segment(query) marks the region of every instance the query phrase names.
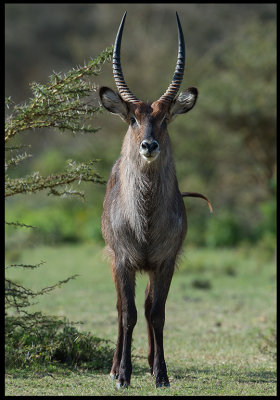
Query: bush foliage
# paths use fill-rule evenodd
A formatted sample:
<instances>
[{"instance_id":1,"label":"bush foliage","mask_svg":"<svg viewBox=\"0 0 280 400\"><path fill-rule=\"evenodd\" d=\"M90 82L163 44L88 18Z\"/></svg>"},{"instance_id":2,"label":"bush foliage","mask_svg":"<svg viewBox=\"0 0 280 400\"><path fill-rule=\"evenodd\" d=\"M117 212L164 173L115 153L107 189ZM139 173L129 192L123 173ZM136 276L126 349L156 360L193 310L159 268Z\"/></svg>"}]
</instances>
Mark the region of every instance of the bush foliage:
<instances>
[{"instance_id":1,"label":"bush foliage","mask_svg":"<svg viewBox=\"0 0 280 400\"><path fill-rule=\"evenodd\" d=\"M6 368L31 368L36 369L40 365L49 366L54 363L58 363L66 365L70 367L76 367L96 370L105 368L109 369L113 353L113 350L110 342L99 338L87 332L81 332L73 326L73 323L53 317L44 317L41 315L37 315L37 323L30 325L26 328L26 321L21 318L8 317L6 320L5 363Z\"/></svg>"},{"instance_id":2,"label":"bush foliage","mask_svg":"<svg viewBox=\"0 0 280 400\"><path fill-rule=\"evenodd\" d=\"M33 98L28 102L20 106L14 105L5 125L5 139L7 155L6 162L5 199L18 195L23 195L45 191L56 196L77 196L83 199L85 194L69 185L75 183L79 185L82 182L105 183L102 177L94 170L96 160L79 163L70 159L65 171L42 176L37 171L22 177L9 176L10 169L15 168L18 172L18 166L31 155L22 152L26 146L19 144L14 140L24 132L35 128L37 132L44 128L54 127L60 132L67 130L73 133L81 132L94 133L98 130L91 125L85 125L85 121L100 111L100 107L96 107L89 101L89 97L94 87L86 79L99 74L102 64L111 59L112 49L106 49L101 55L84 66L72 70L63 76L59 74L52 75L47 85L32 84ZM65 321L36 312L30 312L29 307L38 296L43 295L76 277L72 276L51 286L35 291L25 287L19 283L8 278L10 268L22 268L32 270L41 266L42 262L36 265L14 264L6 266L5 292L6 308L6 366L20 368L40 363L58 361L74 366L86 362L89 368L102 368L107 359L108 349L107 343L87 333L82 333ZM40 229L41 222L45 221L45 235L54 235L61 226L64 238L74 240L75 226L67 227L67 221L71 221L70 215L58 212L55 216L53 212L41 221L42 213L33 213L33 219L28 217L25 202L21 207L22 214L17 220L12 221L13 212L10 221L5 222L10 231L16 228L30 228L34 237L38 232L37 228L33 233L34 227L33 223ZM10 97L7 101L7 107L11 106L12 102ZM15 241L11 240L11 248L15 246Z\"/></svg>"}]
</instances>

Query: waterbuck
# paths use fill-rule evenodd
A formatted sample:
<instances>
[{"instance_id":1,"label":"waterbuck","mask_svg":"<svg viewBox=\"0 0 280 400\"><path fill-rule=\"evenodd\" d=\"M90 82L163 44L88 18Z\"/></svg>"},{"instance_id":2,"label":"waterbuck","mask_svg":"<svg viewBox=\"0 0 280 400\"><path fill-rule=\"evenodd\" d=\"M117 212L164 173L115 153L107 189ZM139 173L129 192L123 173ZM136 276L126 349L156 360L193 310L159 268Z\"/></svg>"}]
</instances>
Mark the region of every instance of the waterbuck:
<instances>
[{"instance_id":1,"label":"waterbuck","mask_svg":"<svg viewBox=\"0 0 280 400\"><path fill-rule=\"evenodd\" d=\"M165 317L165 305L177 256L187 231L186 210L178 186L167 127L176 115L188 112L195 104L198 93L196 88L191 87L176 96L183 78L185 59L185 49L183 33L177 12L176 14L178 33L178 56L175 72L171 83L165 93L156 101L150 104L140 101L130 90L125 82L121 67L120 52L122 35L126 14L124 13L116 38L113 55L113 74L119 94L107 87L101 87L99 93L102 105L109 111L120 116L129 126L124 139L120 156L113 166L108 182L104 201L101 227L103 236L110 256L112 273L117 293L118 327L118 337L110 376L117 379L117 388L128 387L132 373L131 354L132 333L137 320L137 312L135 304L135 274L139 271L145 271L150 275L145 294L145 313L147 324L149 349L147 355L151 373L155 375L155 386L170 386L164 357L163 332ZM185 196L204 197L194 193L184 193Z\"/></svg>"}]
</instances>

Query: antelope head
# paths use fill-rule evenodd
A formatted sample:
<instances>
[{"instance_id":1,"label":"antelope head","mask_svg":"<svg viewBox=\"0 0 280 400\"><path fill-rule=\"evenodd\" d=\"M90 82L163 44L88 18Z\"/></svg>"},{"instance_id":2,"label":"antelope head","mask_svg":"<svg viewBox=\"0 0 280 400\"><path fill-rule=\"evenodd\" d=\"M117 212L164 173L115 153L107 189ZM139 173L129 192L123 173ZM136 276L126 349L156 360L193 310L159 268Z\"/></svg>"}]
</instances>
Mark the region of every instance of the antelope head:
<instances>
[{"instance_id":1,"label":"antelope head","mask_svg":"<svg viewBox=\"0 0 280 400\"><path fill-rule=\"evenodd\" d=\"M164 94L156 101L150 104L141 101L131 92L126 83L122 72L120 56L121 42L123 29L126 16L125 12L118 31L115 42L113 56L113 73L118 93L107 87L100 87L99 94L102 105L109 111L120 116L129 126L126 136L127 141L133 144L135 157L140 156L145 162L150 163L158 158L168 139L167 125L173 120L176 115L185 113L192 109L195 104L198 93L197 88L191 87L183 91L177 96L184 75L185 57L185 46L183 33L177 11L176 14L178 33L178 53L177 62L173 78L171 83Z\"/></svg>"}]
</instances>

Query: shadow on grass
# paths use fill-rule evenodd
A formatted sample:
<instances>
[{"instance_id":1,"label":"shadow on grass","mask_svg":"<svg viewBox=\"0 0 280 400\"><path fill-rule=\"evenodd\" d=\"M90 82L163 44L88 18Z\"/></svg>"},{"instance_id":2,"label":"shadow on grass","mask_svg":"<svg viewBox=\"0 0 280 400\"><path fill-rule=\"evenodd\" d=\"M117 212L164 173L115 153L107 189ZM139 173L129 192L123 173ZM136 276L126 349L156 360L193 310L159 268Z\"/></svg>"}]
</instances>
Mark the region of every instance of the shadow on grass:
<instances>
[{"instance_id":1,"label":"shadow on grass","mask_svg":"<svg viewBox=\"0 0 280 400\"><path fill-rule=\"evenodd\" d=\"M249 378L246 380L242 378L242 377L237 380L240 382L259 382L276 383L277 381L277 377L276 372L270 371L263 371L259 372L250 372L246 374L245 375Z\"/></svg>"},{"instance_id":2,"label":"shadow on grass","mask_svg":"<svg viewBox=\"0 0 280 400\"><path fill-rule=\"evenodd\" d=\"M277 378L276 371L246 371L238 369L234 369L233 370L231 366L229 370L217 371L217 369L205 368L198 369L196 368L178 369L173 372L170 368L170 373L174 378L179 380L188 378L188 379L192 380L199 379L202 375L204 379L215 378L216 380L219 376L232 378L238 382L249 383L263 382L270 383L277 383Z\"/></svg>"},{"instance_id":3,"label":"shadow on grass","mask_svg":"<svg viewBox=\"0 0 280 400\"><path fill-rule=\"evenodd\" d=\"M266 371L262 370L258 371L246 371L238 369L233 369L231 365L228 369L223 365L224 370L217 370L217 368L194 368L177 368L172 371L172 367L168 367L168 372L170 379L181 380L196 380L201 379L209 381L213 379L217 379L220 377L227 377L241 383L277 383L277 376L276 371ZM134 363L133 368L133 375L138 376L142 376L146 375L149 371L148 362L146 367Z\"/></svg>"}]
</instances>

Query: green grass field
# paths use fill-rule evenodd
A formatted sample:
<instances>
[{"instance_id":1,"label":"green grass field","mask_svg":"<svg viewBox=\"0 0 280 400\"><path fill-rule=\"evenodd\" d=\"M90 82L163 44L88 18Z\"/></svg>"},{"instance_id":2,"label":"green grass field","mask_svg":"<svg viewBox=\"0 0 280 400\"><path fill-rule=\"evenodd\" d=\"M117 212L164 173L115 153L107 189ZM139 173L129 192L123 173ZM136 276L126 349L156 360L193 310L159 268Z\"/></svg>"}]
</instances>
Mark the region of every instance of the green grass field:
<instances>
[{"instance_id":1,"label":"green grass field","mask_svg":"<svg viewBox=\"0 0 280 400\"><path fill-rule=\"evenodd\" d=\"M276 300L276 276L275 259L256 248L244 247L233 249L195 249L187 246L180 259L179 267L174 276L166 306L166 318L164 335L166 360L171 387L155 389L153 378L148 374L146 326L144 315L144 294L147 278L146 274L138 275L136 293L138 320L133 337L133 371L130 389L117 391L109 378L109 370L94 371L64 367L41 368L36 371L11 369L6 371L6 395L33 395L108 396L121 395L172 395L193 396L200 395L261 396L276 395L276 362L271 354L276 348L266 346L275 328ZM95 335L115 342L117 334L117 318L115 290L108 261L102 256L102 247L92 243L79 245L67 245L56 247L39 246L24 251L16 263L36 263L47 261L39 269L32 271L12 268L7 271L7 276L32 289L46 287L75 274L80 276L51 293L40 297L40 303L32 307L49 315L63 316L72 321L84 321L78 325L81 331L89 331Z\"/></svg>"}]
</instances>

